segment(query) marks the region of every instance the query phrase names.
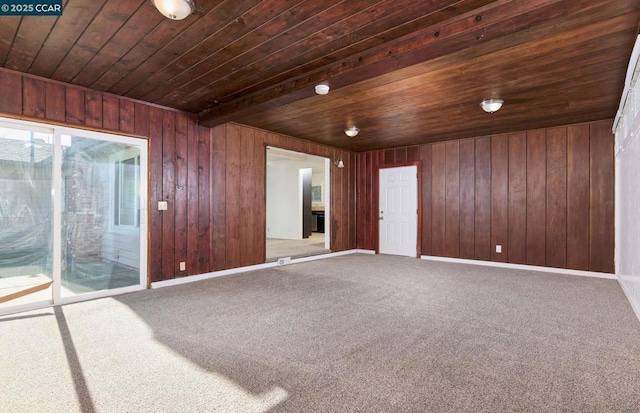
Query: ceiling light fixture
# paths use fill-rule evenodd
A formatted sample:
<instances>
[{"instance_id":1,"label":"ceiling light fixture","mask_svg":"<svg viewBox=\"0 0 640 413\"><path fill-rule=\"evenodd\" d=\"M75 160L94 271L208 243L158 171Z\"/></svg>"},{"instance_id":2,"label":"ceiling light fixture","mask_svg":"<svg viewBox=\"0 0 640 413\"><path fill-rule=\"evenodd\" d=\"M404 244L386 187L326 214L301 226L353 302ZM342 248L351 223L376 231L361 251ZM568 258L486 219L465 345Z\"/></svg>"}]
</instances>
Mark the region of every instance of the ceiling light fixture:
<instances>
[{"instance_id":1,"label":"ceiling light fixture","mask_svg":"<svg viewBox=\"0 0 640 413\"><path fill-rule=\"evenodd\" d=\"M342 159L339 159L335 161L335 163L336 167L340 168L344 168L344 163Z\"/></svg>"},{"instance_id":2,"label":"ceiling light fixture","mask_svg":"<svg viewBox=\"0 0 640 413\"><path fill-rule=\"evenodd\" d=\"M355 137L359 132L359 127L358 129L355 125L345 129L344 132L348 137Z\"/></svg>"},{"instance_id":3,"label":"ceiling light fixture","mask_svg":"<svg viewBox=\"0 0 640 413\"><path fill-rule=\"evenodd\" d=\"M169 19L176 20L180 20L184 19L194 12L195 8L193 0L152 0L152 2L159 12Z\"/></svg>"},{"instance_id":4,"label":"ceiling light fixture","mask_svg":"<svg viewBox=\"0 0 640 413\"><path fill-rule=\"evenodd\" d=\"M324 84L319 84L315 86L315 93L319 95L325 95L329 93L330 88L328 85Z\"/></svg>"},{"instance_id":5,"label":"ceiling light fixture","mask_svg":"<svg viewBox=\"0 0 640 413\"><path fill-rule=\"evenodd\" d=\"M488 100L483 100L480 104L481 108L486 112L488 113L492 113L498 111L502 106L504 102L502 99L486 99Z\"/></svg>"}]
</instances>

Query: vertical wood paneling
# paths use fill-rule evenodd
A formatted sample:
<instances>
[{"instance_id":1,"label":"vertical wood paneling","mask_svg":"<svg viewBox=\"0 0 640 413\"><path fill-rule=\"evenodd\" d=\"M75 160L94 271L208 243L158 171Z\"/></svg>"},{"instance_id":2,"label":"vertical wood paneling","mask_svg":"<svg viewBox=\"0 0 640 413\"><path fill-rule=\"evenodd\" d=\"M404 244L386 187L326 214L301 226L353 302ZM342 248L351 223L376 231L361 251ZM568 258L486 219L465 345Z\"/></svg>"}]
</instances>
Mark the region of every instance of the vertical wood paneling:
<instances>
[{"instance_id":1,"label":"vertical wood paneling","mask_svg":"<svg viewBox=\"0 0 640 413\"><path fill-rule=\"evenodd\" d=\"M102 119L103 115L103 106L102 95L97 92L85 91L85 103L86 125L97 128L101 128L103 125Z\"/></svg>"},{"instance_id":2,"label":"vertical wood paneling","mask_svg":"<svg viewBox=\"0 0 640 413\"><path fill-rule=\"evenodd\" d=\"M256 213L254 211L258 210L256 203L255 194L256 178L254 161L255 157L255 130L249 128L240 135L240 151L242 167L240 171L240 191L239 195L240 199L239 204L240 216L244 218L239 221L240 233L245 235L243 241L248 245L255 246L258 238L257 231ZM244 249L241 253L239 264L243 266L252 264L257 261L255 257L257 251Z\"/></svg>"},{"instance_id":3,"label":"vertical wood paneling","mask_svg":"<svg viewBox=\"0 0 640 413\"><path fill-rule=\"evenodd\" d=\"M460 258L469 259L473 259L475 254L475 161L475 145L474 140L468 139L460 142L460 169L459 173L460 185L460 192L459 196L460 200Z\"/></svg>"},{"instance_id":4,"label":"vertical wood paneling","mask_svg":"<svg viewBox=\"0 0 640 413\"><path fill-rule=\"evenodd\" d=\"M217 126L211 130L213 147L212 151L211 168L212 172L211 177L211 189L212 207L211 214L213 229L212 227L213 234L210 254L213 258L212 266L214 271L222 270L227 267L227 252L225 240L227 231L226 226L227 207L225 198L227 180L225 171L226 167L227 139L227 125ZM206 173L206 171L201 171L201 173Z\"/></svg>"},{"instance_id":5,"label":"vertical wood paneling","mask_svg":"<svg viewBox=\"0 0 640 413\"><path fill-rule=\"evenodd\" d=\"M211 193L211 158L212 154L211 147L211 136L208 128L197 127L198 169L198 251L198 267L200 273L212 271L211 256L212 233L211 216L211 204L212 200Z\"/></svg>"},{"instance_id":6,"label":"vertical wood paneling","mask_svg":"<svg viewBox=\"0 0 640 413\"><path fill-rule=\"evenodd\" d=\"M546 251L545 245L546 217L546 132L543 130L527 131L527 201L526 256L526 264L544 266L546 261L545 257Z\"/></svg>"},{"instance_id":7,"label":"vertical wood paneling","mask_svg":"<svg viewBox=\"0 0 640 413\"><path fill-rule=\"evenodd\" d=\"M422 241L422 249L421 253L424 255L432 255L432 235L433 231L432 210L432 145L424 145L420 147L420 159L422 163L422 179L421 183L422 187L422 229L423 233L421 243Z\"/></svg>"},{"instance_id":8,"label":"vertical wood paneling","mask_svg":"<svg viewBox=\"0 0 640 413\"><path fill-rule=\"evenodd\" d=\"M357 204L366 209L366 196L367 188L366 181L367 177L366 170L366 160L368 153L359 153L356 155L357 171ZM365 211L361 211L360 225L357 226L356 232L357 248L362 249L367 249L366 230L365 224L369 222Z\"/></svg>"},{"instance_id":9,"label":"vertical wood paneling","mask_svg":"<svg viewBox=\"0 0 640 413\"><path fill-rule=\"evenodd\" d=\"M193 122L189 122L187 130L187 141L185 145L187 149L187 257L186 266L188 275L198 274L200 272L198 260L200 254L198 230L199 190L200 187L198 161L199 157L198 132L198 126ZM138 119L138 113L136 113L136 119Z\"/></svg>"},{"instance_id":10,"label":"vertical wood paneling","mask_svg":"<svg viewBox=\"0 0 640 413\"><path fill-rule=\"evenodd\" d=\"M566 128L555 128L547 130L546 199L546 236L545 240L546 252L546 266L562 268L566 267L566 255L567 241L566 237L567 219L566 203L567 195L567 145Z\"/></svg>"},{"instance_id":11,"label":"vertical wood paneling","mask_svg":"<svg viewBox=\"0 0 640 413\"><path fill-rule=\"evenodd\" d=\"M501 135L491 137L491 243L492 261L507 261L509 249L508 240L508 135ZM502 253L496 252L496 245L502 245Z\"/></svg>"},{"instance_id":12,"label":"vertical wood paneling","mask_svg":"<svg viewBox=\"0 0 640 413\"><path fill-rule=\"evenodd\" d=\"M332 243L335 247L335 251L339 251L344 248L342 240L343 240L343 229L340 220L344 211L342 208L342 193L340 185L342 175L347 172L343 169L333 168L331 176L331 188L335 188L337 190L332 191L330 219L331 221ZM338 149L332 149L332 159L342 159Z\"/></svg>"},{"instance_id":13,"label":"vertical wood paneling","mask_svg":"<svg viewBox=\"0 0 640 413\"><path fill-rule=\"evenodd\" d=\"M256 130L254 146L254 157L255 187L254 194L255 216L255 225L256 239L254 255L254 263L262 263L266 261L266 146L265 142L267 133L263 131ZM311 145L309 145L309 151L311 151Z\"/></svg>"},{"instance_id":14,"label":"vertical wood paneling","mask_svg":"<svg viewBox=\"0 0 640 413\"><path fill-rule=\"evenodd\" d=\"M65 86L55 83L51 83L47 82L45 88L45 115L48 120L59 122L65 122L65 111L66 103Z\"/></svg>"},{"instance_id":15,"label":"vertical wood paneling","mask_svg":"<svg viewBox=\"0 0 640 413\"><path fill-rule=\"evenodd\" d=\"M121 132L128 133L133 133L135 129L135 109L134 102L124 99L120 99L119 106L119 128Z\"/></svg>"},{"instance_id":16,"label":"vertical wood paneling","mask_svg":"<svg viewBox=\"0 0 640 413\"><path fill-rule=\"evenodd\" d=\"M119 106L120 99L113 96L107 95L102 95L103 106L102 104L103 112L102 117L103 127L108 130L119 131L119 117L120 113Z\"/></svg>"},{"instance_id":17,"label":"vertical wood paneling","mask_svg":"<svg viewBox=\"0 0 640 413\"><path fill-rule=\"evenodd\" d=\"M226 260L227 268L235 268L240 266L241 259L241 255L243 251L241 227L241 220L246 218L239 213L241 210L240 184L241 180L241 137L239 131L240 128L235 125L229 125L226 138L226 168L225 172L226 186L225 196L226 198L226 232L225 236L226 252Z\"/></svg>"},{"instance_id":18,"label":"vertical wood paneling","mask_svg":"<svg viewBox=\"0 0 640 413\"><path fill-rule=\"evenodd\" d=\"M187 202L188 172L188 165L187 161L188 157L187 141L188 127L189 120L185 114L180 113L176 114L175 133L175 215L174 239L175 245L175 264L174 273L182 276L187 275L187 271L180 271L180 262L184 262L186 268L187 258L187 224L188 206ZM121 105L121 111L123 106Z\"/></svg>"},{"instance_id":19,"label":"vertical wood paneling","mask_svg":"<svg viewBox=\"0 0 640 413\"><path fill-rule=\"evenodd\" d=\"M149 114L149 134L150 138L149 151L149 201L150 205L149 216L149 248L150 252L149 269L149 279L152 281L157 281L162 279L162 263L163 259L162 250L162 233L164 212L158 210L157 205L158 201L163 200L163 180L156 177L163 177L163 144L162 140L163 132L163 110L152 107Z\"/></svg>"},{"instance_id":20,"label":"vertical wood paneling","mask_svg":"<svg viewBox=\"0 0 640 413\"><path fill-rule=\"evenodd\" d=\"M509 181L508 224L508 261L512 263L522 264L526 263L526 188L527 140L526 133L508 135L509 144L509 166L508 177Z\"/></svg>"},{"instance_id":21,"label":"vertical wood paneling","mask_svg":"<svg viewBox=\"0 0 640 413\"><path fill-rule=\"evenodd\" d=\"M459 213L460 203L459 152L459 142L455 141L445 143L445 154L446 158L445 163L445 230L444 255L449 257L459 258L460 238L460 218Z\"/></svg>"},{"instance_id":22,"label":"vertical wood paneling","mask_svg":"<svg viewBox=\"0 0 640 413\"><path fill-rule=\"evenodd\" d=\"M46 95L45 90L45 83L41 80L25 77L23 80L23 115L38 118L44 118L46 110L46 103L45 99ZM4 93L6 92L0 88L0 93Z\"/></svg>"},{"instance_id":23,"label":"vertical wood paneling","mask_svg":"<svg viewBox=\"0 0 640 413\"><path fill-rule=\"evenodd\" d=\"M391 164L395 163L395 150L393 149L387 149L389 150L384 150L384 159L383 163L386 164Z\"/></svg>"},{"instance_id":24,"label":"vertical wood paneling","mask_svg":"<svg viewBox=\"0 0 640 413\"><path fill-rule=\"evenodd\" d=\"M395 163L403 163L407 161L407 148L403 147L404 148L396 148L394 152L394 159Z\"/></svg>"},{"instance_id":25,"label":"vertical wood paneling","mask_svg":"<svg viewBox=\"0 0 640 413\"><path fill-rule=\"evenodd\" d=\"M491 138L486 138L478 138L475 142L476 159L475 164L475 196L476 200L475 217L475 243L474 247L475 251L475 258L479 260L491 260L491 252Z\"/></svg>"},{"instance_id":26,"label":"vertical wood paneling","mask_svg":"<svg viewBox=\"0 0 640 413\"><path fill-rule=\"evenodd\" d=\"M432 255L442 256L445 254L446 220L446 145L443 143L432 144L432 215L431 219L432 223Z\"/></svg>"},{"instance_id":27,"label":"vertical wood paneling","mask_svg":"<svg viewBox=\"0 0 640 413\"><path fill-rule=\"evenodd\" d=\"M226 246L225 242L226 230L226 176L225 172L226 164L226 139L227 125L221 125L212 129L212 147L211 174L212 222L213 226L212 247L211 253L213 260L212 266L215 271L226 268ZM206 171L198 170L201 175L206 174Z\"/></svg>"},{"instance_id":28,"label":"vertical wood paneling","mask_svg":"<svg viewBox=\"0 0 640 413\"><path fill-rule=\"evenodd\" d=\"M348 249L355 248L356 244L357 212L357 200L355 194L357 194L357 183L356 185L357 174L356 153L350 153L349 155L351 168L349 178L347 184L347 195L349 203L349 215L348 219L349 227L349 242Z\"/></svg>"},{"instance_id":29,"label":"vertical wood paneling","mask_svg":"<svg viewBox=\"0 0 640 413\"><path fill-rule=\"evenodd\" d=\"M23 106L23 92L22 87L23 85L21 76L11 73L0 71L0 111L9 114L19 115L22 114Z\"/></svg>"},{"instance_id":30,"label":"vertical wood paneling","mask_svg":"<svg viewBox=\"0 0 640 413\"><path fill-rule=\"evenodd\" d=\"M373 153L372 158L372 171L373 169L372 178L371 208L372 214L372 223L371 227L372 243L375 251L379 251L379 238L380 224L379 218L380 214L379 201L379 168L384 162L384 151L380 150Z\"/></svg>"},{"instance_id":31,"label":"vertical wood paneling","mask_svg":"<svg viewBox=\"0 0 640 413\"><path fill-rule=\"evenodd\" d=\"M162 192L162 199L168 202L168 209L163 211L162 234L162 279L169 279L175 277L175 212L176 208L175 201L175 135L175 113L166 111L163 111L162 124L163 129L162 134L163 138L162 157L162 175L163 179Z\"/></svg>"},{"instance_id":32,"label":"vertical wood paneling","mask_svg":"<svg viewBox=\"0 0 640 413\"><path fill-rule=\"evenodd\" d=\"M568 268L583 270L589 270L589 222L590 208L589 185L589 169L589 124L568 126L567 135L567 263Z\"/></svg>"},{"instance_id":33,"label":"vertical wood paneling","mask_svg":"<svg viewBox=\"0 0 640 413\"><path fill-rule=\"evenodd\" d=\"M406 149L406 161L409 162L421 161L420 154L420 146L412 146L407 148Z\"/></svg>"},{"instance_id":34,"label":"vertical wood paneling","mask_svg":"<svg viewBox=\"0 0 640 413\"><path fill-rule=\"evenodd\" d=\"M85 104L84 91L74 87L66 86L66 122L75 125L81 125L85 124Z\"/></svg>"},{"instance_id":35,"label":"vertical wood paneling","mask_svg":"<svg viewBox=\"0 0 640 413\"><path fill-rule=\"evenodd\" d=\"M602 121L590 124L590 226L590 270L594 271L614 273L614 167L612 125L612 121Z\"/></svg>"}]
</instances>

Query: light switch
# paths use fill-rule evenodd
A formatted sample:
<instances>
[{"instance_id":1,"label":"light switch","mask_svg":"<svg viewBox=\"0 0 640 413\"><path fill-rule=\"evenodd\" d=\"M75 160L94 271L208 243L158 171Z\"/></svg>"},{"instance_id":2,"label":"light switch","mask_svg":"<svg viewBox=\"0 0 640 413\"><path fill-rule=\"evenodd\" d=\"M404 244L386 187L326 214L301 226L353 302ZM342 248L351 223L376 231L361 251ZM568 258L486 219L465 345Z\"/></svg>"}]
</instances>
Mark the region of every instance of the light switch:
<instances>
[{"instance_id":1,"label":"light switch","mask_svg":"<svg viewBox=\"0 0 640 413\"><path fill-rule=\"evenodd\" d=\"M158 210L161 211L166 211L168 208L168 202L166 201L159 201L158 204Z\"/></svg>"}]
</instances>

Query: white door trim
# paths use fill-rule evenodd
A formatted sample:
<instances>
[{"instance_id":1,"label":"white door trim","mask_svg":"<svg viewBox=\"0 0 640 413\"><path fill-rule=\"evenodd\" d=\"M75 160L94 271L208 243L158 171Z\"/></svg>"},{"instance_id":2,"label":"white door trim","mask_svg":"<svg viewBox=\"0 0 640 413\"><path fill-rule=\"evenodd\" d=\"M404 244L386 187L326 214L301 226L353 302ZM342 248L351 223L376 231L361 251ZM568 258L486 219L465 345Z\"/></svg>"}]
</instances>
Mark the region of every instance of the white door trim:
<instances>
[{"instance_id":1,"label":"white door trim","mask_svg":"<svg viewBox=\"0 0 640 413\"><path fill-rule=\"evenodd\" d=\"M415 218L412 223L415 231L415 249L409 253L397 252L396 250L396 255L402 255L416 257L420 257L421 253L421 236L420 232L421 224L421 195L420 180L421 166L420 162L409 162L407 163L390 165L388 166L379 166L377 176L378 195L376 201L375 219L377 220L377 233L378 239L377 252L384 254L395 254L388 249L382 246L384 232L381 219L385 214L381 212L383 207L381 198L383 194L383 181L381 178L383 171L388 171L394 169L407 169L411 174L415 173L415 190L412 192L415 197Z\"/></svg>"}]
</instances>

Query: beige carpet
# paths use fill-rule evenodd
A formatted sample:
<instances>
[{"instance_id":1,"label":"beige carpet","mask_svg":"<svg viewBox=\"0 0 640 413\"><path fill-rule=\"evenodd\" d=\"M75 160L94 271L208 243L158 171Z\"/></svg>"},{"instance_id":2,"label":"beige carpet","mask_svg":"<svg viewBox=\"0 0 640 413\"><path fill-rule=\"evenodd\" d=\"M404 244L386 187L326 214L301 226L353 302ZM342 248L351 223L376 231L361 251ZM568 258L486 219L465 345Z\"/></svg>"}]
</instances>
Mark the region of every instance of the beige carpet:
<instances>
[{"instance_id":1,"label":"beige carpet","mask_svg":"<svg viewBox=\"0 0 640 413\"><path fill-rule=\"evenodd\" d=\"M265 270L61 307L56 309L0 318L0 411L13 412L535 412L638 412L640 404L640 326L616 281L610 280L424 261L402 257L351 255Z\"/></svg>"}]
</instances>

